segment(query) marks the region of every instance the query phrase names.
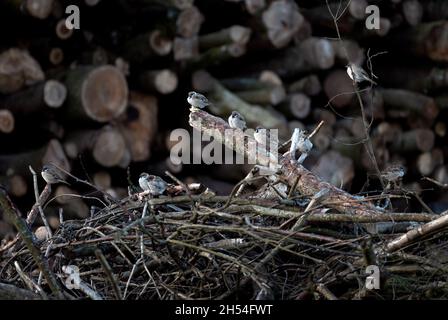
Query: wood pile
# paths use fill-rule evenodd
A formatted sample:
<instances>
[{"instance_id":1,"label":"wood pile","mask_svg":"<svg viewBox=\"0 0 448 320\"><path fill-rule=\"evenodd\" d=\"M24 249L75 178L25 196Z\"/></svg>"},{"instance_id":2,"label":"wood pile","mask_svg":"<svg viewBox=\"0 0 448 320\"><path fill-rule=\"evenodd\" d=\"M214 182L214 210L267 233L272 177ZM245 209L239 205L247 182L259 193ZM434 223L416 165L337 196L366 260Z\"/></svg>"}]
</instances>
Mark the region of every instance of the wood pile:
<instances>
[{"instance_id":1,"label":"wood pile","mask_svg":"<svg viewBox=\"0 0 448 320\"><path fill-rule=\"evenodd\" d=\"M238 111L252 128L259 126L278 130L281 142L286 142L296 127L311 132L320 121L325 123L312 139L314 147L303 166L334 187L360 197L373 197L375 205L382 205L386 196L390 199L394 211L439 214L448 209L448 170L447 159L448 72L445 66L448 59L447 42L444 36L448 30L448 5L442 0L327 0L78 0L3 0L0 4L0 143L0 182L20 210L27 212L35 203L35 184L29 166L38 172L45 163L53 163L69 173L70 186L56 186L44 209L49 225L56 231L63 220L89 218L97 207L109 206L128 195L142 170L162 177L167 170L187 183L201 182L219 195L228 196L238 182L251 173L252 165L198 165L174 164L170 158L170 150L177 142L169 140L171 132L178 128L193 130L189 125L189 106L186 101L187 93L192 90L205 94L212 104L207 111L225 120L233 111ZM378 82L377 86L355 85L345 70L349 61L362 66ZM407 170L401 185L391 187L380 178L385 169L398 163ZM0 210L0 239L4 245L15 236L17 226ZM80 30L72 30L66 27L66 9L73 1L80 8ZM377 5L380 10L380 29L366 29L367 5ZM32 230L36 231L45 222L37 215ZM45 185L39 176L38 185L41 190Z\"/></svg>"}]
</instances>

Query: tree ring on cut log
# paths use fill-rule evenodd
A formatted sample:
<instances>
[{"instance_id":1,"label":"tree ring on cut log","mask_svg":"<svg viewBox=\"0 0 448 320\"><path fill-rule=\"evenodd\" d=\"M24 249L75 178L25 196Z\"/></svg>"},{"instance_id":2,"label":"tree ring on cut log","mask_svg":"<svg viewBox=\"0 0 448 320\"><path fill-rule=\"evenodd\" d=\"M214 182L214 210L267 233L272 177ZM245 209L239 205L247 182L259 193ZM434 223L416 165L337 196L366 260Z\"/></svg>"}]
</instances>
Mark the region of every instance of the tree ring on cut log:
<instances>
[{"instance_id":1,"label":"tree ring on cut log","mask_svg":"<svg viewBox=\"0 0 448 320\"><path fill-rule=\"evenodd\" d=\"M48 106L54 108L58 108L62 106L66 99L67 95L67 90L65 86L66 85L64 85L58 81L54 80L49 80L45 83L44 88L44 100Z\"/></svg>"},{"instance_id":2,"label":"tree ring on cut log","mask_svg":"<svg viewBox=\"0 0 448 320\"><path fill-rule=\"evenodd\" d=\"M121 161L125 154L126 148L126 144L124 139L120 132L116 130L112 129L108 129L101 132L95 142L93 149L93 157L97 162L105 167L112 167L118 165Z\"/></svg>"},{"instance_id":3,"label":"tree ring on cut log","mask_svg":"<svg viewBox=\"0 0 448 320\"><path fill-rule=\"evenodd\" d=\"M107 122L121 114L125 109L127 105L128 92L128 88L126 80L121 72L116 68L112 66L101 66L91 71L82 85L81 94L81 100L85 111L90 118L102 122Z\"/></svg>"}]
</instances>

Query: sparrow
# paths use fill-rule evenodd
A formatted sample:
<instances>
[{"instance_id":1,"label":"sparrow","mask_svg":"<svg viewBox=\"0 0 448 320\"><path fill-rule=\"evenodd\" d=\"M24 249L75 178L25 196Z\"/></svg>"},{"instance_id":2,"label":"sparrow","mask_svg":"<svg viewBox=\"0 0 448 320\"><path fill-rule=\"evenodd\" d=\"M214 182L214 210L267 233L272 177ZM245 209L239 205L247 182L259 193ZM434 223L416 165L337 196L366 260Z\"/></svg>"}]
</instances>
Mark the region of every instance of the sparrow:
<instances>
[{"instance_id":1,"label":"sparrow","mask_svg":"<svg viewBox=\"0 0 448 320\"><path fill-rule=\"evenodd\" d=\"M239 112L235 111L234 110L230 116L229 115L228 122L231 128L235 129L239 129L243 130L243 131L247 129L246 123L243 117Z\"/></svg>"},{"instance_id":2,"label":"sparrow","mask_svg":"<svg viewBox=\"0 0 448 320\"><path fill-rule=\"evenodd\" d=\"M150 175L144 172L140 174L139 181L139 186L145 191L149 191L149 193L153 196L157 196L163 194L167 188L168 184L163 179L159 177L154 175Z\"/></svg>"},{"instance_id":3,"label":"sparrow","mask_svg":"<svg viewBox=\"0 0 448 320\"><path fill-rule=\"evenodd\" d=\"M292 159L296 159L295 157L297 150L302 153L297 161L301 165L308 155L308 154L311 150L313 146L312 142L309 139L306 134L304 130L302 130L299 128L295 128L293 134L291 138L291 146L289 151Z\"/></svg>"},{"instance_id":4,"label":"sparrow","mask_svg":"<svg viewBox=\"0 0 448 320\"><path fill-rule=\"evenodd\" d=\"M46 181L47 184L52 184L63 183L69 185L71 185L69 183L65 181L63 177L57 168L52 165L44 165L42 169L41 174L42 178Z\"/></svg>"},{"instance_id":5,"label":"sparrow","mask_svg":"<svg viewBox=\"0 0 448 320\"><path fill-rule=\"evenodd\" d=\"M386 168L382 173L381 171L381 177L389 183L395 183L402 179L406 172L405 168L403 166L395 164L396 165L391 165Z\"/></svg>"},{"instance_id":6,"label":"sparrow","mask_svg":"<svg viewBox=\"0 0 448 320\"><path fill-rule=\"evenodd\" d=\"M210 105L210 103L207 98L203 95L199 93L192 91L188 93L187 101L192 107L202 109Z\"/></svg>"},{"instance_id":7,"label":"sparrow","mask_svg":"<svg viewBox=\"0 0 448 320\"><path fill-rule=\"evenodd\" d=\"M365 70L361 67L353 63L351 63L346 66L348 75L354 82L359 83L366 81L370 82L374 85L377 85L377 83L371 79L370 78Z\"/></svg>"}]
</instances>

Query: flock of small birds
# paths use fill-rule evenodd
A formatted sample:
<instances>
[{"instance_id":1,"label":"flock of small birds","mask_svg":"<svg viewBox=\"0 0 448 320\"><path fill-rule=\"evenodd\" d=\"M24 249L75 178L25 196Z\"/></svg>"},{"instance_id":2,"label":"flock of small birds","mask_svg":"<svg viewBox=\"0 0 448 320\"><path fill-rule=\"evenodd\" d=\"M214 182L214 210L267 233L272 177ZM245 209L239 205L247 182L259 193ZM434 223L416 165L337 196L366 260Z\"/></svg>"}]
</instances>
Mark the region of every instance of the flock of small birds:
<instances>
[{"instance_id":1,"label":"flock of small birds","mask_svg":"<svg viewBox=\"0 0 448 320\"><path fill-rule=\"evenodd\" d=\"M306 132L296 127L293 132L291 139L291 145L288 153L292 161L297 161L298 164L302 164L307 157L313 146ZM153 197L161 196L167 189L168 183L159 177L145 172L140 174L138 182L141 189ZM69 185L60 172L55 166L48 164L43 167L41 174L47 184L54 184L63 183ZM352 63L347 65L347 73L352 80L356 83L367 81L375 85L377 83L371 79L365 70ZM253 137L257 143L267 146L269 141L270 148L278 149L278 141L272 141L269 129L258 126L254 131ZM393 165L382 172L381 177L389 183L395 183L401 180L405 173L405 169L401 166L397 165ZM188 93L187 101L193 110L199 110L211 105L210 101L203 95L196 92L192 91ZM228 123L231 128L246 131L248 128L244 118L238 111L233 111L228 118ZM300 157L296 159L297 152L300 152Z\"/></svg>"},{"instance_id":2,"label":"flock of small birds","mask_svg":"<svg viewBox=\"0 0 448 320\"><path fill-rule=\"evenodd\" d=\"M301 155L297 161L301 165L306 158L313 146L305 131L298 128L296 128L291 139L291 145L289 153L293 161L296 160L295 156L298 150L301 154ZM254 138L258 144L268 146L269 144L271 148L278 149L278 141L270 136L270 130L259 126L254 131ZM205 96L196 92L192 91L188 93L187 101L193 109L203 109L211 104ZM243 116L238 111L232 111L232 112L228 119L229 126L233 129L239 129L243 131L247 131L247 125Z\"/></svg>"}]
</instances>

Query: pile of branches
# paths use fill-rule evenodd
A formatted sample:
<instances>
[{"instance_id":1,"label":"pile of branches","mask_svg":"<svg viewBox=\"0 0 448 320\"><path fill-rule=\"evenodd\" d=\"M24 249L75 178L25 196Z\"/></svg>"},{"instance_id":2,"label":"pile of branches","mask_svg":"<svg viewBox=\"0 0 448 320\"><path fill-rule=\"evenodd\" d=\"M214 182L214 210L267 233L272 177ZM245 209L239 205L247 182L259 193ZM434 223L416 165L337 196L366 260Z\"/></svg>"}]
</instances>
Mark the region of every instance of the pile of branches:
<instances>
[{"instance_id":1,"label":"pile of branches","mask_svg":"<svg viewBox=\"0 0 448 320\"><path fill-rule=\"evenodd\" d=\"M215 299L238 298L263 299L418 299L446 297L446 248L448 216L423 213L401 213L387 212L373 204L374 198L354 196L323 181L299 164L282 154L279 159L280 170L270 176L256 175L256 169L251 177L240 182L229 196L218 196L212 191L196 184L185 184L169 173L173 183L166 195L150 199L142 193L133 194L118 202L104 195L110 203L100 209L92 208L90 217L82 220L63 220L55 233L31 232L27 221L33 221L50 194L50 184L44 189L25 221L4 190L0 191L0 205L7 217L19 231L19 237L8 245L1 248L0 277L0 298L43 299ZM201 122L203 132L215 137L229 128L226 122L203 111L192 110L189 124L195 127ZM389 234L369 233L370 225L389 224ZM286 186L287 197L281 197L275 191L277 187ZM235 151L247 155L245 147L235 146ZM236 128L233 139L246 133ZM255 179L265 182L254 189ZM268 154L262 146L257 146L261 154Z\"/></svg>"}]
</instances>

